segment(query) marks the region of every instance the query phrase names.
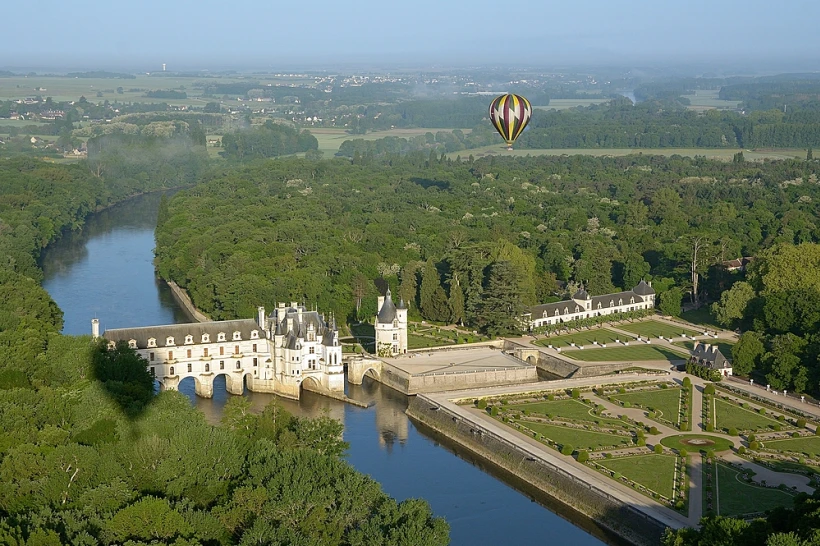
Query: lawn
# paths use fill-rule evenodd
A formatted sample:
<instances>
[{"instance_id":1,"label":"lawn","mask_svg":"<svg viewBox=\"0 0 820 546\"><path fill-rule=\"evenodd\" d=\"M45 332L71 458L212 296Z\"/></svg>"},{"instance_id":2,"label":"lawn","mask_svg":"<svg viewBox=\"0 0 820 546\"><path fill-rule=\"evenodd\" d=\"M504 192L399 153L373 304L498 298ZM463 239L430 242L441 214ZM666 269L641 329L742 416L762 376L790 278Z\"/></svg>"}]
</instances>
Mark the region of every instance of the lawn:
<instances>
[{"instance_id":1,"label":"lawn","mask_svg":"<svg viewBox=\"0 0 820 546\"><path fill-rule=\"evenodd\" d=\"M651 454L641 456L627 457L597 461L600 465L608 469L621 474L625 477L669 499L673 498L674 492L674 480L676 456Z\"/></svg>"},{"instance_id":2,"label":"lawn","mask_svg":"<svg viewBox=\"0 0 820 546\"><path fill-rule=\"evenodd\" d=\"M736 516L762 512L778 507L792 508L794 496L781 490L759 486L743 480L739 471L722 463L716 463L716 500L717 514L727 516Z\"/></svg>"},{"instance_id":3,"label":"lawn","mask_svg":"<svg viewBox=\"0 0 820 546\"><path fill-rule=\"evenodd\" d=\"M804 437L781 440L768 441L764 442L765 447L781 451L786 451L800 453L820 454L820 437L816 436L804 436Z\"/></svg>"},{"instance_id":4,"label":"lawn","mask_svg":"<svg viewBox=\"0 0 820 546\"><path fill-rule=\"evenodd\" d=\"M632 345L625 347L620 346L616 347L608 347L604 349L592 349L564 351L561 353L569 358L576 360L591 362L636 361L653 361L666 360L670 362L686 360L687 356L679 353L674 352L664 347L658 347L650 345L641 344L633 341Z\"/></svg>"},{"instance_id":5,"label":"lawn","mask_svg":"<svg viewBox=\"0 0 820 546\"><path fill-rule=\"evenodd\" d=\"M708 326L714 328L720 328L720 326L711 312L709 306L705 305L697 309L686 311L681 314L681 318L693 324Z\"/></svg>"},{"instance_id":6,"label":"lawn","mask_svg":"<svg viewBox=\"0 0 820 546\"><path fill-rule=\"evenodd\" d=\"M690 453L701 451L707 451L711 450L717 452L725 451L731 449L734 444L729 440L718 436L691 434L683 434L681 435L669 436L661 440L661 444L667 447L678 450L685 449Z\"/></svg>"},{"instance_id":7,"label":"lawn","mask_svg":"<svg viewBox=\"0 0 820 546\"><path fill-rule=\"evenodd\" d=\"M581 429L523 421L514 421L523 427L533 431L539 433L560 445L568 444L577 449L594 449L615 446L633 446L632 437L619 435L588 431Z\"/></svg>"},{"instance_id":8,"label":"lawn","mask_svg":"<svg viewBox=\"0 0 820 546\"><path fill-rule=\"evenodd\" d=\"M657 413L659 418L677 425L680 419L680 406L682 389L678 388L670 388L666 389L659 389L613 396L613 400L628 401L633 405L639 405L645 408L650 408Z\"/></svg>"},{"instance_id":9,"label":"lawn","mask_svg":"<svg viewBox=\"0 0 820 546\"><path fill-rule=\"evenodd\" d=\"M708 342L712 345L717 345L718 349L724 357L731 361L732 357L732 348L734 345L734 343L726 341L717 341L713 342ZM691 350L694 348L695 341L686 341L678 341L673 343L674 345L682 347Z\"/></svg>"},{"instance_id":10,"label":"lawn","mask_svg":"<svg viewBox=\"0 0 820 546\"><path fill-rule=\"evenodd\" d=\"M445 346L453 345L453 343L442 340L412 334L408 334L408 349L414 349Z\"/></svg>"},{"instance_id":11,"label":"lawn","mask_svg":"<svg viewBox=\"0 0 820 546\"><path fill-rule=\"evenodd\" d=\"M546 338L537 340L534 344L542 346L553 345L553 347L569 347L571 342L577 345L589 346L594 347L593 341L597 341L600 344L608 344L613 342L617 339L625 339L625 336L603 328L590 330L564 335L553 336Z\"/></svg>"},{"instance_id":12,"label":"lawn","mask_svg":"<svg viewBox=\"0 0 820 546\"><path fill-rule=\"evenodd\" d=\"M731 429L756 431L773 428L774 425L789 426L785 424L759 414L752 410L745 409L735 404L727 402L723 400L714 399L715 423L716 429Z\"/></svg>"},{"instance_id":13,"label":"lawn","mask_svg":"<svg viewBox=\"0 0 820 546\"><path fill-rule=\"evenodd\" d=\"M639 322L619 325L618 329L646 337L656 338L662 335L666 338L671 338L680 337L683 332L689 336L695 336L703 333L680 326L677 326L654 320L648 320Z\"/></svg>"},{"instance_id":14,"label":"lawn","mask_svg":"<svg viewBox=\"0 0 820 546\"><path fill-rule=\"evenodd\" d=\"M590 422L600 422L603 424L623 425L623 421L595 416L591 413L592 409L590 406L576 400L560 400L556 401L533 402L520 404L511 404L506 408L517 410L527 410L531 413L536 413L546 415Z\"/></svg>"}]
</instances>

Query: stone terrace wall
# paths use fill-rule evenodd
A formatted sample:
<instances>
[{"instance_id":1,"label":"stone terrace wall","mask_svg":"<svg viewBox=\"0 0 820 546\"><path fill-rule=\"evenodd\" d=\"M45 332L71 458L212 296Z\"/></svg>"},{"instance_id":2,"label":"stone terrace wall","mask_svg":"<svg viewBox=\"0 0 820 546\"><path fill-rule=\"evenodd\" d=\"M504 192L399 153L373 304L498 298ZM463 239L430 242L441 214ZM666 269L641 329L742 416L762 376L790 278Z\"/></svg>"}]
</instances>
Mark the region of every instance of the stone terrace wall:
<instances>
[{"instance_id":1,"label":"stone terrace wall","mask_svg":"<svg viewBox=\"0 0 820 546\"><path fill-rule=\"evenodd\" d=\"M630 541L640 544L658 544L665 528L664 524L606 492L601 490L553 464L525 445L517 445L494 433L480 423L466 419L423 395L419 395L412 400L407 412L410 417L428 426L477 454L517 476L553 497L576 509Z\"/></svg>"}]
</instances>

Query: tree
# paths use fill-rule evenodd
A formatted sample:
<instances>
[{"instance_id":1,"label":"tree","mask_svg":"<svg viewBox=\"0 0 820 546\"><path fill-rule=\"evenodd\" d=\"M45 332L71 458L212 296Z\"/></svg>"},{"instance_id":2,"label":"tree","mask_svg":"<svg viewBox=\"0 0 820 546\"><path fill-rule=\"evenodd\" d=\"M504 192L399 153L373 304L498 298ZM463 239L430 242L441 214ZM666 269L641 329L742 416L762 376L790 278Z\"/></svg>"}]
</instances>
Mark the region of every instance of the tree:
<instances>
[{"instance_id":1,"label":"tree","mask_svg":"<svg viewBox=\"0 0 820 546\"><path fill-rule=\"evenodd\" d=\"M508 262L495 262L491 267L482 299L480 318L484 330L491 335L495 335L520 332L522 328L522 319L525 309L523 294L518 281L518 271Z\"/></svg>"},{"instance_id":2,"label":"tree","mask_svg":"<svg viewBox=\"0 0 820 546\"><path fill-rule=\"evenodd\" d=\"M405 265L401 272L401 281L399 289L399 295L402 300L404 300L408 308L412 310L417 305L417 278L418 262L410 262Z\"/></svg>"},{"instance_id":3,"label":"tree","mask_svg":"<svg viewBox=\"0 0 820 546\"><path fill-rule=\"evenodd\" d=\"M659 295L660 302L658 308L662 314L670 316L680 316L681 312L681 304L683 296L682 292L679 287L674 286Z\"/></svg>"},{"instance_id":4,"label":"tree","mask_svg":"<svg viewBox=\"0 0 820 546\"><path fill-rule=\"evenodd\" d=\"M759 367L765 348L762 339L762 335L753 331L749 331L742 334L737 344L732 347L732 359L733 373L736 375L746 376Z\"/></svg>"},{"instance_id":5,"label":"tree","mask_svg":"<svg viewBox=\"0 0 820 546\"><path fill-rule=\"evenodd\" d=\"M743 318L747 305L756 295L752 285L746 282L741 281L735 283L732 288L722 293L720 300L712 305L712 311L719 323L724 326L730 327Z\"/></svg>"},{"instance_id":6,"label":"tree","mask_svg":"<svg viewBox=\"0 0 820 546\"><path fill-rule=\"evenodd\" d=\"M457 324L463 325L465 313L465 304L463 292L460 285L458 273L454 272L452 275L450 283L450 292L449 303L451 314L451 321Z\"/></svg>"},{"instance_id":7,"label":"tree","mask_svg":"<svg viewBox=\"0 0 820 546\"><path fill-rule=\"evenodd\" d=\"M420 307L423 316L431 320L445 322L449 320L449 309L446 296L442 287L441 288L439 273L431 258L426 263L423 271L422 280L420 291Z\"/></svg>"},{"instance_id":8,"label":"tree","mask_svg":"<svg viewBox=\"0 0 820 546\"><path fill-rule=\"evenodd\" d=\"M809 161L813 160L813 153L812 148L808 148L806 157L807 161Z\"/></svg>"}]
</instances>

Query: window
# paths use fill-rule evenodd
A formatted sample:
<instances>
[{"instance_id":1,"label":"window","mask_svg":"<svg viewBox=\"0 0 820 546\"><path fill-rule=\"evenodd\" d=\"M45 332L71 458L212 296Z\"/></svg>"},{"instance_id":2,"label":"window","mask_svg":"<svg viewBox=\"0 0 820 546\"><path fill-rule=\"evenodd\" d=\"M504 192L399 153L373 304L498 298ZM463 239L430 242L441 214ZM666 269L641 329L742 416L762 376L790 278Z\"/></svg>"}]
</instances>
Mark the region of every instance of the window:
<instances>
[{"instance_id":1,"label":"window","mask_svg":"<svg viewBox=\"0 0 820 546\"><path fill-rule=\"evenodd\" d=\"M109 349L115 349L116 347L116 343L113 341L109 341L108 346Z\"/></svg>"},{"instance_id":2,"label":"window","mask_svg":"<svg viewBox=\"0 0 820 546\"><path fill-rule=\"evenodd\" d=\"M240 369L241 367L241 361L237 360L236 363L236 369Z\"/></svg>"},{"instance_id":3,"label":"window","mask_svg":"<svg viewBox=\"0 0 820 546\"><path fill-rule=\"evenodd\" d=\"M610 305L608 306L613 307L614 307L614 301L612 300L610 300Z\"/></svg>"},{"instance_id":4,"label":"window","mask_svg":"<svg viewBox=\"0 0 820 546\"><path fill-rule=\"evenodd\" d=\"M173 360L173 351L169 351L168 354L168 360Z\"/></svg>"},{"instance_id":5,"label":"window","mask_svg":"<svg viewBox=\"0 0 820 546\"><path fill-rule=\"evenodd\" d=\"M203 357L208 357L209 355L209 350L208 348L204 348L203 351Z\"/></svg>"},{"instance_id":6,"label":"window","mask_svg":"<svg viewBox=\"0 0 820 546\"><path fill-rule=\"evenodd\" d=\"M209 334L205 333L207 334L202 334L202 336L201 341L204 343L208 343L210 342L210 338Z\"/></svg>"},{"instance_id":7,"label":"window","mask_svg":"<svg viewBox=\"0 0 820 546\"><path fill-rule=\"evenodd\" d=\"M191 358L192 356L192 351L193 350L189 349L187 351L187 358Z\"/></svg>"},{"instance_id":8,"label":"window","mask_svg":"<svg viewBox=\"0 0 820 546\"><path fill-rule=\"evenodd\" d=\"M225 341L226 337L226 335L224 332L220 332L219 334L218 332L218 341Z\"/></svg>"},{"instance_id":9,"label":"window","mask_svg":"<svg viewBox=\"0 0 820 546\"><path fill-rule=\"evenodd\" d=\"M623 300L621 299L619 299L619 301L618 305L621 306L623 305Z\"/></svg>"},{"instance_id":10,"label":"window","mask_svg":"<svg viewBox=\"0 0 820 546\"><path fill-rule=\"evenodd\" d=\"M185 344L192 344L193 342L193 336L191 335L186 335L185 340Z\"/></svg>"},{"instance_id":11,"label":"window","mask_svg":"<svg viewBox=\"0 0 820 546\"><path fill-rule=\"evenodd\" d=\"M156 339L154 338L149 338L148 341L147 346L150 347L156 347Z\"/></svg>"},{"instance_id":12,"label":"window","mask_svg":"<svg viewBox=\"0 0 820 546\"><path fill-rule=\"evenodd\" d=\"M256 367L258 366L258 360L255 356L253 359L253 366Z\"/></svg>"},{"instance_id":13,"label":"window","mask_svg":"<svg viewBox=\"0 0 820 546\"><path fill-rule=\"evenodd\" d=\"M575 307L575 311L573 312L578 313L580 309L577 305Z\"/></svg>"},{"instance_id":14,"label":"window","mask_svg":"<svg viewBox=\"0 0 820 546\"><path fill-rule=\"evenodd\" d=\"M234 354L238 354L240 353L240 349L239 345L236 345L235 348Z\"/></svg>"},{"instance_id":15,"label":"window","mask_svg":"<svg viewBox=\"0 0 820 546\"><path fill-rule=\"evenodd\" d=\"M169 372L170 370L170 375L173 376L175 371L175 370L173 366L171 366Z\"/></svg>"},{"instance_id":16,"label":"window","mask_svg":"<svg viewBox=\"0 0 820 546\"><path fill-rule=\"evenodd\" d=\"M601 303L599 302L597 305L597 309L601 309L602 307Z\"/></svg>"},{"instance_id":17,"label":"window","mask_svg":"<svg viewBox=\"0 0 820 546\"><path fill-rule=\"evenodd\" d=\"M257 344L253 344L252 347L252 352L256 353L257 351Z\"/></svg>"},{"instance_id":18,"label":"window","mask_svg":"<svg viewBox=\"0 0 820 546\"><path fill-rule=\"evenodd\" d=\"M219 369L222 370L224 370L224 361L220 361L219 365Z\"/></svg>"},{"instance_id":19,"label":"window","mask_svg":"<svg viewBox=\"0 0 820 546\"><path fill-rule=\"evenodd\" d=\"M398 335L399 334L395 333L393 335L393 340L396 341L398 340Z\"/></svg>"},{"instance_id":20,"label":"window","mask_svg":"<svg viewBox=\"0 0 820 546\"><path fill-rule=\"evenodd\" d=\"M633 304L634 304L634 297L630 298L630 303Z\"/></svg>"},{"instance_id":21,"label":"window","mask_svg":"<svg viewBox=\"0 0 820 546\"><path fill-rule=\"evenodd\" d=\"M155 377L155 367L151 366L150 369L150 373L152 377Z\"/></svg>"},{"instance_id":22,"label":"window","mask_svg":"<svg viewBox=\"0 0 820 546\"><path fill-rule=\"evenodd\" d=\"M189 363L187 365L187 370L190 374L192 371L192 365L193 364Z\"/></svg>"},{"instance_id":23,"label":"window","mask_svg":"<svg viewBox=\"0 0 820 546\"><path fill-rule=\"evenodd\" d=\"M174 337L170 336L166 338L166 346L171 346L175 345Z\"/></svg>"},{"instance_id":24,"label":"window","mask_svg":"<svg viewBox=\"0 0 820 546\"><path fill-rule=\"evenodd\" d=\"M137 343L136 340L132 339L128 341L128 344L129 348L134 349L138 348L137 347Z\"/></svg>"},{"instance_id":25,"label":"window","mask_svg":"<svg viewBox=\"0 0 820 546\"><path fill-rule=\"evenodd\" d=\"M155 360L155 356L154 352L150 352L149 355L149 359L150 361L154 361Z\"/></svg>"},{"instance_id":26,"label":"window","mask_svg":"<svg viewBox=\"0 0 820 546\"><path fill-rule=\"evenodd\" d=\"M205 372L209 372L210 371L210 367L209 363L206 363L205 366Z\"/></svg>"},{"instance_id":27,"label":"window","mask_svg":"<svg viewBox=\"0 0 820 546\"><path fill-rule=\"evenodd\" d=\"M257 330L253 330L251 333L251 339L258 339L259 335Z\"/></svg>"},{"instance_id":28,"label":"window","mask_svg":"<svg viewBox=\"0 0 820 546\"><path fill-rule=\"evenodd\" d=\"M560 310L556 309L554 315L555 316L559 316L559 311Z\"/></svg>"},{"instance_id":29,"label":"window","mask_svg":"<svg viewBox=\"0 0 820 546\"><path fill-rule=\"evenodd\" d=\"M314 354L315 350L316 349L312 346L310 347L309 348L309 354Z\"/></svg>"},{"instance_id":30,"label":"window","mask_svg":"<svg viewBox=\"0 0 820 546\"><path fill-rule=\"evenodd\" d=\"M564 314L568 314L568 309L566 306L564 309Z\"/></svg>"},{"instance_id":31,"label":"window","mask_svg":"<svg viewBox=\"0 0 820 546\"><path fill-rule=\"evenodd\" d=\"M220 356L223 356L224 354L224 346L220 346L219 351Z\"/></svg>"},{"instance_id":32,"label":"window","mask_svg":"<svg viewBox=\"0 0 820 546\"><path fill-rule=\"evenodd\" d=\"M233 340L241 340L241 335L239 331L235 331L234 333L233 331Z\"/></svg>"}]
</instances>

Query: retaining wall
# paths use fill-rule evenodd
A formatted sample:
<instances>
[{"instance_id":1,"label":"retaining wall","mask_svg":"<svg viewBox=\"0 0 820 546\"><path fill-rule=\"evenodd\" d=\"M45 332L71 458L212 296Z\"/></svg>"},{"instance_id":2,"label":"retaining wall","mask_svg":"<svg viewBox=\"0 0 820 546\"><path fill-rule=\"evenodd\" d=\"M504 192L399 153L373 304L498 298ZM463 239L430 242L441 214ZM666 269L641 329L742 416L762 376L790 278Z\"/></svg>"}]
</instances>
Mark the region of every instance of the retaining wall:
<instances>
[{"instance_id":1,"label":"retaining wall","mask_svg":"<svg viewBox=\"0 0 820 546\"><path fill-rule=\"evenodd\" d=\"M665 524L625 502L564 470L527 446L515 444L496 434L478 422L470 420L420 394L412 400L407 411L408 416L426 425L480 456L503 468L544 492L581 512L629 541L639 544L658 544L665 528Z\"/></svg>"}]
</instances>

